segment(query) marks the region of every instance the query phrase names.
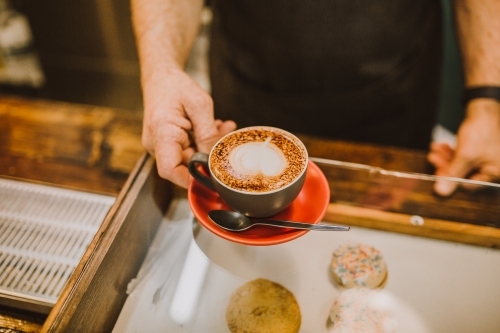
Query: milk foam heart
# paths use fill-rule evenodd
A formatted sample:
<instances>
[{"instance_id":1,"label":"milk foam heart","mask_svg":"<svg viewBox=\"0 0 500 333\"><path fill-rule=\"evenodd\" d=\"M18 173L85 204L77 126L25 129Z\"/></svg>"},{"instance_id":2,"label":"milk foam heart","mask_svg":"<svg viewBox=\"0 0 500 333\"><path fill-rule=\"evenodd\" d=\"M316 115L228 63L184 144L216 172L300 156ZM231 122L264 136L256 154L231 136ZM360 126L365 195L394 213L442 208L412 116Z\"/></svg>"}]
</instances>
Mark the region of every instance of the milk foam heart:
<instances>
[{"instance_id":1,"label":"milk foam heart","mask_svg":"<svg viewBox=\"0 0 500 333\"><path fill-rule=\"evenodd\" d=\"M262 142L249 142L236 147L229 155L229 161L231 166L234 170L242 175L247 176L261 175L268 176L276 176L282 173L288 164L286 158L279 148L268 141Z\"/></svg>"},{"instance_id":2,"label":"milk foam heart","mask_svg":"<svg viewBox=\"0 0 500 333\"><path fill-rule=\"evenodd\" d=\"M291 184L307 169L307 151L299 139L287 132L274 128L262 126L243 129L233 132L221 139L211 151L209 164L212 175L223 184L235 190L251 192L265 192L278 190Z\"/></svg>"}]
</instances>

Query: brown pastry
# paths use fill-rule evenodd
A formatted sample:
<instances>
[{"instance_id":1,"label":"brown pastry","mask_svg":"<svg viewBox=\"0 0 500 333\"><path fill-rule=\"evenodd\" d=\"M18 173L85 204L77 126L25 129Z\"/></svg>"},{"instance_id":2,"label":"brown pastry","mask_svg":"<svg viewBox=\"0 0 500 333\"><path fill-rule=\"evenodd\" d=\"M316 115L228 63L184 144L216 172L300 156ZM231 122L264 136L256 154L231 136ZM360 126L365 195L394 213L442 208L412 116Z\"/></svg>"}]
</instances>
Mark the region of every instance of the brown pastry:
<instances>
[{"instance_id":1,"label":"brown pastry","mask_svg":"<svg viewBox=\"0 0 500 333\"><path fill-rule=\"evenodd\" d=\"M248 282L237 289L230 298L228 306L226 310L226 319L229 330L233 333L248 333L252 332L267 333L295 333L299 331L301 323L301 315L299 306L293 294L285 288L279 284L265 279L260 278L255 280Z\"/></svg>"}]
</instances>

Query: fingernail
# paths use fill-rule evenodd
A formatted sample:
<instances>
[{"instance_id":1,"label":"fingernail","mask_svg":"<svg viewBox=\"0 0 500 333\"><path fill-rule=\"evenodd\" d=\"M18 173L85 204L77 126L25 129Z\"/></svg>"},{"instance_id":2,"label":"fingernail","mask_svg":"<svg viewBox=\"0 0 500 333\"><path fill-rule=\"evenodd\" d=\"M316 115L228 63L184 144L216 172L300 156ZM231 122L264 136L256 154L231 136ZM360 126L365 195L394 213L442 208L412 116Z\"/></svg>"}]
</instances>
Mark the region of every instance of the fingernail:
<instances>
[{"instance_id":1,"label":"fingernail","mask_svg":"<svg viewBox=\"0 0 500 333\"><path fill-rule=\"evenodd\" d=\"M434 188L437 193L438 194L442 196L448 196L452 194L456 187L456 184L452 182L448 181L439 181L435 184Z\"/></svg>"}]
</instances>

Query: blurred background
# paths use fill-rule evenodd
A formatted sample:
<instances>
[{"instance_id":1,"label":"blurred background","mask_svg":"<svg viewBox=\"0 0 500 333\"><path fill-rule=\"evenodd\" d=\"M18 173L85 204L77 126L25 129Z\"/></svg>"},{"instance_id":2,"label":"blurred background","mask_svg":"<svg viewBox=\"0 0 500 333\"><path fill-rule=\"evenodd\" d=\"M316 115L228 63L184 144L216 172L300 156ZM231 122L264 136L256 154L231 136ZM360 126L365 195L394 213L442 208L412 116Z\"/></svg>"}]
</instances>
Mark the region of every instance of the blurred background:
<instances>
[{"instance_id":1,"label":"blurred background","mask_svg":"<svg viewBox=\"0 0 500 333\"><path fill-rule=\"evenodd\" d=\"M142 97L140 87L138 61L130 17L130 0L46 0L42 1L22 0L0 0L0 46L1 50L0 73L0 93L10 94L142 111ZM451 132L455 132L463 116L460 96L463 83L459 57L453 29L450 0L441 0L443 3L445 24L444 28L445 44L442 90L439 124ZM208 29L210 22L210 12L208 8L203 14L203 26L188 63L188 70L202 86L209 90L205 52L208 45ZM28 28L23 27L23 19Z\"/></svg>"},{"instance_id":2,"label":"blurred background","mask_svg":"<svg viewBox=\"0 0 500 333\"><path fill-rule=\"evenodd\" d=\"M43 1L1 0L5 12L8 3L13 10L27 17L31 28L33 50L38 56L45 79L43 84L35 87L3 84L1 91L5 92L65 101L130 109L141 109L141 101L138 62L130 18L130 7L128 0L51 0ZM0 30L8 28L4 21L0 26Z\"/></svg>"}]
</instances>

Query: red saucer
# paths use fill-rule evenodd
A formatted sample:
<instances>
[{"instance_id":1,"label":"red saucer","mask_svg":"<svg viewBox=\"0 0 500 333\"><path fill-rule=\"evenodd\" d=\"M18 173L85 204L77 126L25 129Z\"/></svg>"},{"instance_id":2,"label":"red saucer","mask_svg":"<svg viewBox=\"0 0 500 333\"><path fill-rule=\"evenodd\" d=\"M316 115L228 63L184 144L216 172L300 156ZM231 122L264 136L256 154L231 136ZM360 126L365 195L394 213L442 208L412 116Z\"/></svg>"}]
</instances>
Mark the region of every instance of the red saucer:
<instances>
[{"instance_id":1,"label":"red saucer","mask_svg":"<svg viewBox=\"0 0 500 333\"><path fill-rule=\"evenodd\" d=\"M202 185L192 178L188 189L188 200L195 216L199 222L211 232L223 238L237 243L249 245L272 245L286 242L298 238L309 231L302 230L265 226L255 226L247 230L239 232L233 232L222 229L215 224L208 216L208 212L212 210L230 210L229 206L222 201L218 194ZM291 205L283 211L268 218L304 222L314 224L319 223L325 215L330 199L330 192L328 183L326 177L316 164L310 161L304 185L297 198L293 201Z\"/></svg>"}]
</instances>

